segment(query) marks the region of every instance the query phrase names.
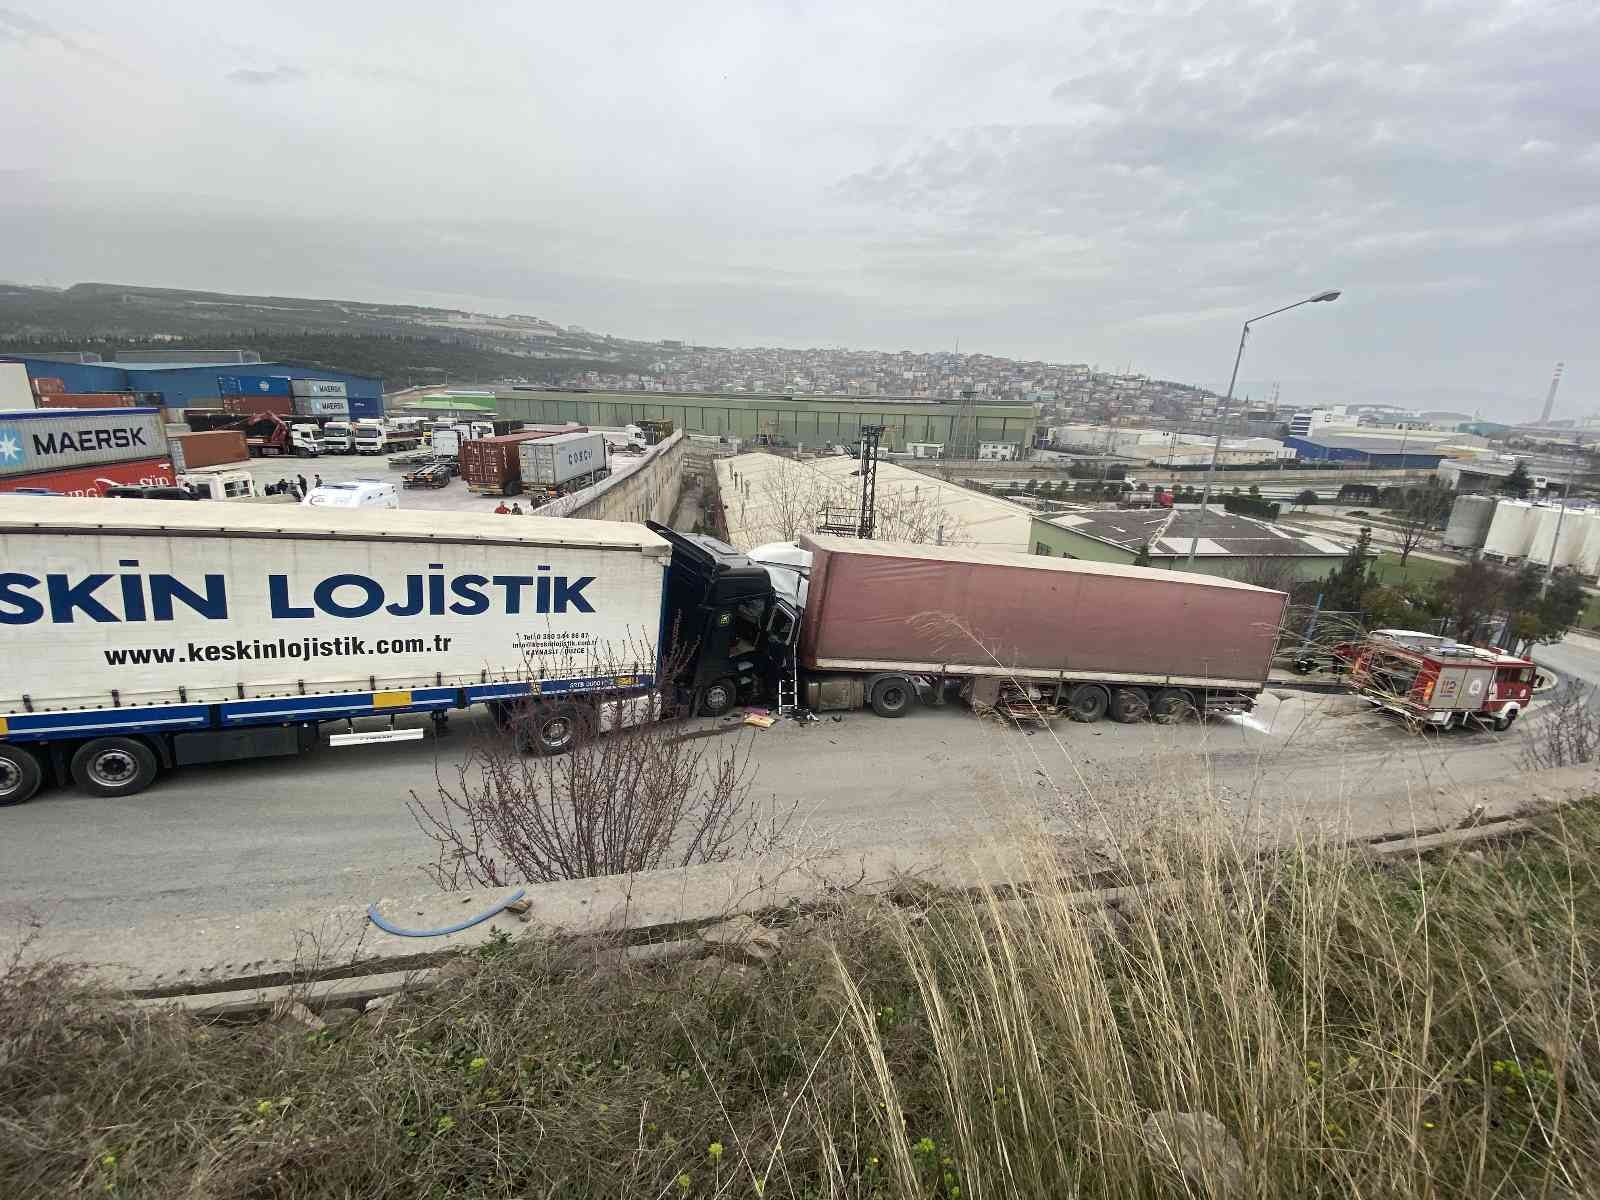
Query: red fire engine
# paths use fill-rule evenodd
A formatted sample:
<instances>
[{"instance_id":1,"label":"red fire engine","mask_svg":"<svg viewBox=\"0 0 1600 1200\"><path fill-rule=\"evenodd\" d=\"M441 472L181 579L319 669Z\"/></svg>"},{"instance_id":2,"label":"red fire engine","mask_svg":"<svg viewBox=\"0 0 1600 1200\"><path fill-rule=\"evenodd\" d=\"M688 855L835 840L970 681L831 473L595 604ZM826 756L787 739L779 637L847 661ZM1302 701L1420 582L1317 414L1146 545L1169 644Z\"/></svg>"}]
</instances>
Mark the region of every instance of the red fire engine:
<instances>
[{"instance_id":1,"label":"red fire engine","mask_svg":"<svg viewBox=\"0 0 1600 1200\"><path fill-rule=\"evenodd\" d=\"M1533 693L1536 666L1531 660L1490 649L1461 644L1439 636L1403 630L1377 630L1366 641L1347 648L1351 681L1358 695L1375 706L1398 714L1409 720L1445 728L1473 723L1492 723L1496 729L1506 730L1527 706Z\"/></svg>"}]
</instances>

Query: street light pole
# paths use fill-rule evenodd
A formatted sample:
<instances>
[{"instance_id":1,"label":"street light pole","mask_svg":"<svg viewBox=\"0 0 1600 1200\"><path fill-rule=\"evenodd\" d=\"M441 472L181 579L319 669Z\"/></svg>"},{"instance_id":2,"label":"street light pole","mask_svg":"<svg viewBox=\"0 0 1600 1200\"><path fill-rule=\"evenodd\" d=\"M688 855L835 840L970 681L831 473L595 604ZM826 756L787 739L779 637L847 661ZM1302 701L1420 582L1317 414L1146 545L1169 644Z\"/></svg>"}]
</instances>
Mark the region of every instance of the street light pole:
<instances>
[{"instance_id":1,"label":"street light pole","mask_svg":"<svg viewBox=\"0 0 1600 1200\"><path fill-rule=\"evenodd\" d=\"M1191 543L1186 562L1186 568L1193 569L1200 533L1204 523L1213 486L1223 434L1223 412L1219 410L1216 420L1216 430L1199 511L1192 532ZM1341 294L1339 290L1329 290L1245 321L1242 327L1236 357L1223 407L1230 407L1245 346L1252 324L1309 303L1331 302L1338 299Z\"/></svg>"}]
</instances>

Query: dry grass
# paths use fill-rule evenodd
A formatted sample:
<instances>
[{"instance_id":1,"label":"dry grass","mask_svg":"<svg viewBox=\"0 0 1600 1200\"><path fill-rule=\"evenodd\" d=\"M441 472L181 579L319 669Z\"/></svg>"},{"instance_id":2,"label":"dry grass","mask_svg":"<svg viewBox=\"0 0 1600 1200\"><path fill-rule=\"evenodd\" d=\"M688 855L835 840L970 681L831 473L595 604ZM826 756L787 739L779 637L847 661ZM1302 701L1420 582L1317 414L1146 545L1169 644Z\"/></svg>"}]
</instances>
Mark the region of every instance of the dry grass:
<instances>
[{"instance_id":1,"label":"dry grass","mask_svg":"<svg viewBox=\"0 0 1600 1200\"><path fill-rule=\"evenodd\" d=\"M917 907L844 906L807 937L793 936L775 973L737 987L681 967L623 968L593 951L555 943L491 948L458 984L406 1000L384 1016L314 1033L274 1026L227 1027L95 1002L63 968L14 965L0 984L0 1196L418 1196L1119 1197L1225 1194L1221 1180L1183 1179L1139 1134L1151 1111L1214 1113L1238 1141L1247 1170L1240 1194L1257 1197L1588 1196L1600 1190L1600 1026L1597 1022L1600 819L1583 811L1535 843L1419 865L1379 867L1356 853L1308 847L1263 864L1217 825L1196 821L1128 848L1126 871L1146 882L1140 898L1110 911L1052 892L1021 899L924 896Z\"/></svg>"}]
</instances>

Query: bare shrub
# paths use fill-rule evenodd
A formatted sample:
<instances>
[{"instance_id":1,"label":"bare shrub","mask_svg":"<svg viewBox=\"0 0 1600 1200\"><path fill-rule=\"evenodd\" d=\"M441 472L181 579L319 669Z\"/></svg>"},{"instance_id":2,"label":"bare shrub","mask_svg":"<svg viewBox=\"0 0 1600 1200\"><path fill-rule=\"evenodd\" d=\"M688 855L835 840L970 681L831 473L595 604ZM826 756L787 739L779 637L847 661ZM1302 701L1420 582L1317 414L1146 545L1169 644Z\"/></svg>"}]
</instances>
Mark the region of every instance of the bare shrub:
<instances>
[{"instance_id":1,"label":"bare shrub","mask_svg":"<svg viewBox=\"0 0 1600 1200\"><path fill-rule=\"evenodd\" d=\"M1600 756L1600 713L1594 706L1596 690L1576 679L1568 679L1559 685L1550 697L1542 701L1537 720L1523 725L1522 761L1525 769L1534 770L1578 765L1591 762Z\"/></svg>"},{"instance_id":2,"label":"bare shrub","mask_svg":"<svg viewBox=\"0 0 1600 1200\"><path fill-rule=\"evenodd\" d=\"M718 746L653 719L606 734L584 729L572 751L556 757L529 757L523 752L527 720L521 717L474 747L451 784L442 780L428 800L414 792L409 807L420 829L434 842L438 854L428 873L441 888L551 882L700 864L757 854L779 846L789 822L787 816L766 815L751 794L754 773L749 739Z\"/></svg>"}]
</instances>

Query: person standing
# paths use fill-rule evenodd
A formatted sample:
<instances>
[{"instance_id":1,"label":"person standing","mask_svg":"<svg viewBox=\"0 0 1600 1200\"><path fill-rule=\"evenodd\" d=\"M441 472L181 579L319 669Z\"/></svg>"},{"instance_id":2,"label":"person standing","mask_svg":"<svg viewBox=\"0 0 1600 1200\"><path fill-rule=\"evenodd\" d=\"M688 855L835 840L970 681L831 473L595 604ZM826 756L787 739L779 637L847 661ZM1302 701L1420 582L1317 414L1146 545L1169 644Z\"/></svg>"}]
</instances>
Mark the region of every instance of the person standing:
<instances>
[{"instance_id":1,"label":"person standing","mask_svg":"<svg viewBox=\"0 0 1600 1200\"><path fill-rule=\"evenodd\" d=\"M302 474L297 474L297 480L301 494L303 495L310 489L306 477Z\"/></svg>"},{"instance_id":2,"label":"person standing","mask_svg":"<svg viewBox=\"0 0 1600 1200\"><path fill-rule=\"evenodd\" d=\"M493 510L496 514L503 515L509 514L511 510L506 504L504 500L501 500L497 507Z\"/></svg>"},{"instance_id":3,"label":"person standing","mask_svg":"<svg viewBox=\"0 0 1600 1200\"><path fill-rule=\"evenodd\" d=\"M323 480L319 473L314 476L314 486L320 489L323 485Z\"/></svg>"},{"instance_id":4,"label":"person standing","mask_svg":"<svg viewBox=\"0 0 1600 1200\"><path fill-rule=\"evenodd\" d=\"M513 503L510 510L512 515L524 515L519 503Z\"/></svg>"}]
</instances>

